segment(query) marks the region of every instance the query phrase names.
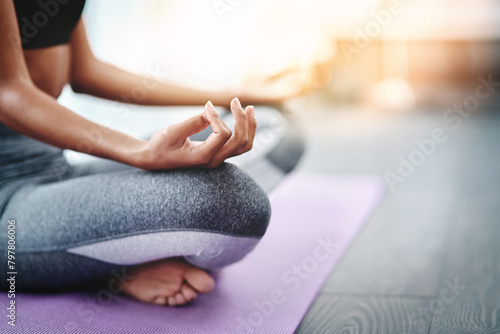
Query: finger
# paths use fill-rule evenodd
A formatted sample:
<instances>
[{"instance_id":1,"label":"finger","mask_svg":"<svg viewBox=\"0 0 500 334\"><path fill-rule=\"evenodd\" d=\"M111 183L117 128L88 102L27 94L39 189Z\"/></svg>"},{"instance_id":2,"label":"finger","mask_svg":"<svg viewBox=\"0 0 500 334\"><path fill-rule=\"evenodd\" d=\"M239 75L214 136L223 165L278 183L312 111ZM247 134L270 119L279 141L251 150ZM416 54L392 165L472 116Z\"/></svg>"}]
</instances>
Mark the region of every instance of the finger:
<instances>
[{"instance_id":1,"label":"finger","mask_svg":"<svg viewBox=\"0 0 500 334\"><path fill-rule=\"evenodd\" d=\"M209 101L205 106L205 113L210 124L212 128L213 132L204 142L197 146L197 150L195 155L205 163L209 163L214 156L226 143L230 139L232 135L231 131L218 115L212 103Z\"/></svg>"},{"instance_id":2,"label":"finger","mask_svg":"<svg viewBox=\"0 0 500 334\"><path fill-rule=\"evenodd\" d=\"M205 112L196 115L191 117L186 120L171 126L170 127L171 130L176 132L178 136L182 138L186 138L203 130L210 124Z\"/></svg>"},{"instance_id":3,"label":"finger","mask_svg":"<svg viewBox=\"0 0 500 334\"><path fill-rule=\"evenodd\" d=\"M248 141L248 126L246 110L243 109L240 102L238 98L234 98L231 102L231 110L235 119L235 132L231 140L237 141L232 145L236 147L230 152L226 152L230 155L236 152L239 148L245 146Z\"/></svg>"},{"instance_id":4,"label":"finger","mask_svg":"<svg viewBox=\"0 0 500 334\"><path fill-rule=\"evenodd\" d=\"M289 67L287 68L269 76L264 80L268 82L269 82L281 79L286 76L289 76L292 71L293 73L293 68L291 67Z\"/></svg>"},{"instance_id":5,"label":"finger","mask_svg":"<svg viewBox=\"0 0 500 334\"><path fill-rule=\"evenodd\" d=\"M257 123L255 115L255 110L254 106L247 106L246 110L247 116L247 120L248 126L247 124L248 132L248 139L247 144L246 146L242 148L241 153L249 151L253 147L253 143L255 138L257 127Z\"/></svg>"},{"instance_id":6,"label":"finger","mask_svg":"<svg viewBox=\"0 0 500 334\"><path fill-rule=\"evenodd\" d=\"M237 99L234 99L235 105L231 105L232 109L237 107L241 110L232 110L236 119L235 130L235 134L226 144L214 157L208 167L217 167L226 159L243 153L248 151L252 148L256 130L256 122L254 108L253 106L249 106L243 110ZM242 112L246 116L242 117ZM242 131L246 132L246 136ZM238 120L240 121L238 125ZM244 126L242 123L244 121Z\"/></svg>"}]
</instances>

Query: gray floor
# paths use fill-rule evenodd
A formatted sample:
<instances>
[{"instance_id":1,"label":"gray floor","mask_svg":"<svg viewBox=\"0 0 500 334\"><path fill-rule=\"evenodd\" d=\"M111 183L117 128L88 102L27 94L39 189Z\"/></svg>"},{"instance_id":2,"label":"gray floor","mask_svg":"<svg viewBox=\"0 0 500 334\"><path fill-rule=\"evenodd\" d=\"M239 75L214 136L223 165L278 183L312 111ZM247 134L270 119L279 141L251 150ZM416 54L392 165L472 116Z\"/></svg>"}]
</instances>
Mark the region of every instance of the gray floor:
<instances>
[{"instance_id":1,"label":"gray floor","mask_svg":"<svg viewBox=\"0 0 500 334\"><path fill-rule=\"evenodd\" d=\"M309 134L309 151L298 169L309 172L335 174L370 174L383 175L388 171L396 172L400 156L407 158L417 147L414 141L430 138L433 129L442 128L447 137L403 183L398 183L394 191L390 191L334 271L299 326L296 333L500 333L500 148L500 107L483 106L454 130L443 118L444 109L425 110L409 113L397 113L365 111L318 102L313 103L309 100L297 102L291 109L301 112L299 118Z\"/></svg>"}]
</instances>

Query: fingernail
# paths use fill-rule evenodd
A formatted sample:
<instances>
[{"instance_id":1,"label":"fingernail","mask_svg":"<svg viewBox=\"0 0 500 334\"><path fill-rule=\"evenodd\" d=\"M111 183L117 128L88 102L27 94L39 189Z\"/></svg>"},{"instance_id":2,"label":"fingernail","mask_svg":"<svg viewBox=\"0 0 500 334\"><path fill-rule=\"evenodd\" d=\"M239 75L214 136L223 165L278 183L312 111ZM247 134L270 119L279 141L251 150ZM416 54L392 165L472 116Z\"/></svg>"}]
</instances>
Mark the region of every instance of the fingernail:
<instances>
[{"instance_id":1,"label":"fingernail","mask_svg":"<svg viewBox=\"0 0 500 334\"><path fill-rule=\"evenodd\" d=\"M208 121L208 119L205 112L204 113L203 111L202 116L207 123Z\"/></svg>"},{"instance_id":2,"label":"fingernail","mask_svg":"<svg viewBox=\"0 0 500 334\"><path fill-rule=\"evenodd\" d=\"M253 117L255 117L255 109L253 105L250 105L249 107L250 115Z\"/></svg>"},{"instance_id":3,"label":"fingernail","mask_svg":"<svg viewBox=\"0 0 500 334\"><path fill-rule=\"evenodd\" d=\"M212 111L215 110L215 109L211 101L208 101L205 106L209 108L208 109Z\"/></svg>"},{"instance_id":4,"label":"fingernail","mask_svg":"<svg viewBox=\"0 0 500 334\"><path fill-rule=\"evenodd\" d=\"M232 100L235 101L236 105L241 108L242 108L242 106L238 98L236 97Z\"/></svg>"},{"instance_id":5,"label":"fingernail","mask_svg":"<svg viewBox=\"0 0 500 334\"><path fill-rule=\"evenodd\" d=\"M207 109L214 113L214 114L218 115L217 111L216 111L214 106L213 105L211 101L208 101L206 105Z\"/></svg>"}]
</instances>

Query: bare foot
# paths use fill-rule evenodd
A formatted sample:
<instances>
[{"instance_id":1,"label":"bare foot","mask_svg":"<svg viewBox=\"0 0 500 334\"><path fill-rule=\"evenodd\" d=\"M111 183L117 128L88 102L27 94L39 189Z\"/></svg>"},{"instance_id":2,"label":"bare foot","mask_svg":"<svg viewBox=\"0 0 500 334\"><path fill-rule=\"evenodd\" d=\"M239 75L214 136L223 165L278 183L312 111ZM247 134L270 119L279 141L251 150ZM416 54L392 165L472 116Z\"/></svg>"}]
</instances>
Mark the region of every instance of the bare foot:
<instances>
[{"instance_id":1,"label":"bare foot","mask_svg":"<svg viewBox=\"0 0 500 334\"><path fill-rule=\"evenodd\" d=\"M137 266L132 271L133 278L121 284L121 289L126 293L141 301L160 305L179 306L184 305L196 299L198 293L209 293L214 287L214 279L204 270L189 265L186 261L181 258L170 258Z\"/></svg>"}]
</instances>

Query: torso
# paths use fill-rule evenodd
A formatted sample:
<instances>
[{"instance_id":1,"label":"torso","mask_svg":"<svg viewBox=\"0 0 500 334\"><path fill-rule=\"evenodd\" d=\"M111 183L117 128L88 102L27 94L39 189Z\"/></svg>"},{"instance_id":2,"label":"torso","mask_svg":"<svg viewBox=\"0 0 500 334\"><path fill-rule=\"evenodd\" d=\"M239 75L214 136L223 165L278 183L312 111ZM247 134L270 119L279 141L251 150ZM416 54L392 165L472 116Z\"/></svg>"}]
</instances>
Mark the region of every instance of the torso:
<instances>
[{"instance_id":1,"label":"torso","mask_svg":"<svg viewBox=\"0 0 500 334\"><path fill-rule=\"evenodd\" d=\"M65 84L69 83L71 64L71 50L70 45L71 35L81 16L86 0L64 0L50 1L28 0L14 0L21 41L26 62L32 79L37 87L54 97L59 96Z\"/></svg>"},{"instance_id":2,"label":"torso","mask_svg":"<svg viewBox=\"0 0 500 334\"><path fill-rule=\"evenodd\" d=\"M68 83L70 78L71 58L71 52L69 44L63 44L49 47L28 50L24 50L25 59L32 79L36 86L48 94L56 98L59 96L64 86Z\"/></svg>"}]
</instances>

